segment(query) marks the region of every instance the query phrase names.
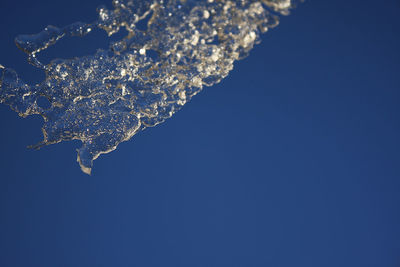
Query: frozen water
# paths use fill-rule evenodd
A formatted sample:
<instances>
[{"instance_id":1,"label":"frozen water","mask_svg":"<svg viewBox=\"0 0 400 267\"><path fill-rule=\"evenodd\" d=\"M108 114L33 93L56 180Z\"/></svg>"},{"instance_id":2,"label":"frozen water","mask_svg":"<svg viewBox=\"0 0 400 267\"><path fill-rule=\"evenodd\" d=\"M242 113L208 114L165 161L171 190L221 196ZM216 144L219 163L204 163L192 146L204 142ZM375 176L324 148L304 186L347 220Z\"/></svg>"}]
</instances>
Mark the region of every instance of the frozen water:
<instances>
[{"instance_id":1,"label":"frozen water","mask_svg":"<svg viewBox=\"0 0 400 267\"><path fill-rule=\"evenodd\" d=\"M115 150L119 143L128 140L139 131L147 127L154 126L169 118L205 86L210 86L220 81L232 70L234 61L245 57L259 40L259 35L278 24L280 14L286 15L295 4L296 0L211 0L205 1L183 0L113 0L113 10L102 7L98 8L99 17L97 21L89 24L78 22L62 28L48 26L42 32L32 35L21 35L16 38L16 45L28 55L28 61L46 73L46 79L39 84L31 86L24 83L13 70L0 65L0 103L6 103L22 117L38 113L44 118L43 141L32 147L37 148L46 145L74 139L81 140L83 144L78 150L78 161L83 172L90 174L93 162L99 155ZM126 29L127 35L120 40L111 44L108 50L99 49L95 54L73 59L54 60L45 66L35 56L41 51L54 44L61 39L70 36L84 36L96 27L103 29L111 36L122 28ZM39 99L45 97L51 104L46 108L38 104Z\"/></svg>"}]
</instances>

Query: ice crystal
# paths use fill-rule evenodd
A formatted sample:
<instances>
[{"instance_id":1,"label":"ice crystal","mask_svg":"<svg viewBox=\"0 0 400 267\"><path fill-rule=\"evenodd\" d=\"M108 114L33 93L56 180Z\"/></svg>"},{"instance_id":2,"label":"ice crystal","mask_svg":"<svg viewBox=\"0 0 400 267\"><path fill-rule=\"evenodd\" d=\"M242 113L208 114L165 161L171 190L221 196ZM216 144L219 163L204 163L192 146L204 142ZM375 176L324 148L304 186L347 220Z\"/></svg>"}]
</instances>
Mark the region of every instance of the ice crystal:
<instances>
[{"instance_id":1,"label":"ice crystal","mask_svg":"<svg viewBox=\"0 0 400 267\"><path fill-rule=\"evenodd\" d=\"M259 35L278 24L280 14L286 15L295 4L296 0L212 0L204 1L182 0L114 0L112 10L102 7L98 8L99 17L97 21L89 24L78 22L62 28L48 26L42 32L32 35L21 35L16 38L16 45L28 55L28 61L46 73L46 79L38 85L30 86L21 81L15 71L0 65L0 103L6 103L22 117L38 113L44 118L43 141L33 147L38 148L42 146L75 139L82 141L83 145L78 150L78 161L84 173L90 173L93 162L98 156L116 149L118 144L129 139L139 131L147 127L154 126L169 118L205 86L210 86L218 82L232 70L234 61L245 57L259 40ZM120 40L111 44L108 50L99 49L95 54L73 59L54 60L45 66L37 59L36 54L68 36L84 36L97 27L105 30L110 36L124 28L128 33ZM46 97L51 104L46 109L37 103L40 97ZM145 27L137 26L145 21Z\"/></svg>"}]
</instances>

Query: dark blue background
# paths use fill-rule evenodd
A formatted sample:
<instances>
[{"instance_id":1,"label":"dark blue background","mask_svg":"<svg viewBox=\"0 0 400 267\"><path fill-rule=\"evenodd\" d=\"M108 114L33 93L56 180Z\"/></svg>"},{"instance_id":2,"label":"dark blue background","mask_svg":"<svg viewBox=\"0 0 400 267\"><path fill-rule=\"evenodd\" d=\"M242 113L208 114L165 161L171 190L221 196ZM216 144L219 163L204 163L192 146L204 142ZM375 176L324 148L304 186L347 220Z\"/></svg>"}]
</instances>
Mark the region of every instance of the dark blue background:
<instances>
[{"instance_id":1,"label":"dark blue background","mask_svg":"<svg viewBox=\"0 0 400 267\"><path fill-rule=\"evenodd\" d=\"M25 147L41 140L41 117L20 118L6 106L0 106L1 129L0 134L0 267L101 266L107 267L150 266L235 266L312 267L363 266L400 267L400 122L399 118L400 56L400 1L337 0L333 1L308 1L282 20L281 25L263 36L263 42L254 49L248 58L235 64L235 69L222 83L204 90L166 123L140 133L128 142L121 144L117 150L96 160L92 176L83 175L76 161L78 142L60 143L35 152ZM96 17L95 8L105 0L34 1L22 0L1 0L0 9L1 40L0 63L17 71L26 82L33 83L43 79L42 73L26 63L24 54L14 46L13 39L17 34L38 32L49 24L61 26L77 21L93 21ZM98 31L84 39L64 40L41 55L44 61L57 57L83 56L108 45L105 33Z\"/></svg>"}]
</instances>

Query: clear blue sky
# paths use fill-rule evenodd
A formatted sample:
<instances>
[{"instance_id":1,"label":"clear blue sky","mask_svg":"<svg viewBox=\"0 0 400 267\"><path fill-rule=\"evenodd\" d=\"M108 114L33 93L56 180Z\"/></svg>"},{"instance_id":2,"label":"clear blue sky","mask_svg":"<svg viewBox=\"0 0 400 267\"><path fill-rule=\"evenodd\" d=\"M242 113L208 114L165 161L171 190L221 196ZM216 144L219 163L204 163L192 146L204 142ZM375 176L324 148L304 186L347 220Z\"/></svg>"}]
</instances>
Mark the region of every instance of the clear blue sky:
<instances>
[{"instance_id":1,"label":"clear blue sky","mask_svg":"<svg viewBox=\"0 0 400 267\"><path fill-rule=\"evenodd\" d=\"M83 175L76 162L76 142L57 144L34 152L25 147L41 140L41 117L20 118L6 106L0 105L0 266L9 267L151 267L156 266L303 267L400 267L400 105L400 19L400 2L396 0L375 1L361 0L309 1L295 10L291 16L283 18L280 26L263 36L262 41L245 60L238 62L229 77L215 87L207 88L164 124L144 131L122 145L114 152L96 160L92 176ZM93 21L96 17L95 7L108 1L2 0L0 11L1 38L0 47L0 64L15 69L25 81L32 83L43 80L43 74L26 63L24 54L15 47L13 40L17 34L38 32L49 24L61 26L77 21ZM42 58L81 56L107 46L106 34L98 31L84 39L64 40L44 53Z\"/></svg>"}]
</instances>

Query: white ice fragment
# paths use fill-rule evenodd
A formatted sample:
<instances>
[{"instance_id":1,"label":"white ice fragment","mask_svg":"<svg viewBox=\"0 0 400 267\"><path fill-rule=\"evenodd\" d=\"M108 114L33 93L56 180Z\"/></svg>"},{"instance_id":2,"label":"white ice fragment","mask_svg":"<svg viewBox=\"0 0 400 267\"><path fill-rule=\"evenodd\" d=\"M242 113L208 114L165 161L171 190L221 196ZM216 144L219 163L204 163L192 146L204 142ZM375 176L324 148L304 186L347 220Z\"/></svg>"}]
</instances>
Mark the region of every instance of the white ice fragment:
<instances>
[{"instance_id":1,"label":"white ice fragment","mask_svg":"<svg viewBox=\"0 0 400 267\"><path fill-rule=\"evenodd\" d=\"M210 16L210 14L208 10L204 10L203 15L204 19L208 19Z\"/></svg>"}]
</instances>

